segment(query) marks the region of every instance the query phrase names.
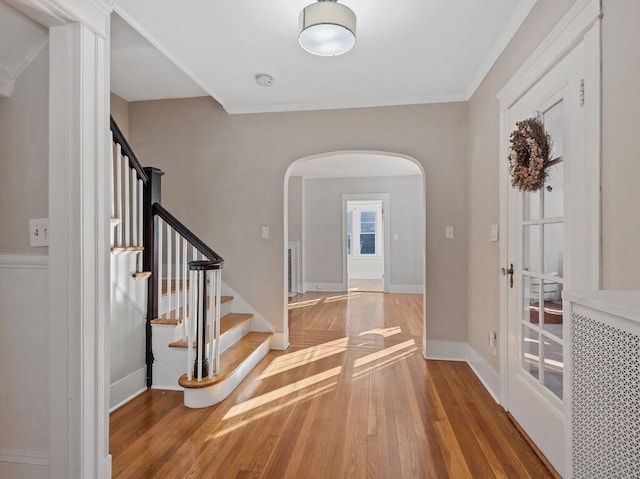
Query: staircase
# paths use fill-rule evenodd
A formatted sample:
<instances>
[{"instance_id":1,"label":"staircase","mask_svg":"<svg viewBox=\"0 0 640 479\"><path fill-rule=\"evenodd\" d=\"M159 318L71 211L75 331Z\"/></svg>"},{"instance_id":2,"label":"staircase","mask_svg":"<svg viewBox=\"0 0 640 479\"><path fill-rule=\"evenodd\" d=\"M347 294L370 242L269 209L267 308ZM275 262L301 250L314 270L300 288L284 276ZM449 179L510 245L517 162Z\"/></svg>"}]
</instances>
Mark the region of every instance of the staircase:
<instances>
[{"instance_id":1,"label":"staircase","mask_svg":"<svg viewBox=\"0 0 640 479\"><path fill-rule=\"evenodd\" d=\"M111 119L113 145L112 268L112 289L117 288L134 303L140 295L140 280L147 283L144 292L146 305L136 304L134 310L146 310L146 386L155 389L184 389L184 404L188 407L199 408L214 405L228 396L271 349L272 333L249 312L235 310L233 295L220 293L229 289L220 278L224 260L160 204L160 179L163 173L155 168L142 168L115 121ZM135 260L125 260L134 281L124 279L116 257L135 255ZM204 264L209 274L206 280L193 276L198 264Z\"/></svg>"}]
</instances>

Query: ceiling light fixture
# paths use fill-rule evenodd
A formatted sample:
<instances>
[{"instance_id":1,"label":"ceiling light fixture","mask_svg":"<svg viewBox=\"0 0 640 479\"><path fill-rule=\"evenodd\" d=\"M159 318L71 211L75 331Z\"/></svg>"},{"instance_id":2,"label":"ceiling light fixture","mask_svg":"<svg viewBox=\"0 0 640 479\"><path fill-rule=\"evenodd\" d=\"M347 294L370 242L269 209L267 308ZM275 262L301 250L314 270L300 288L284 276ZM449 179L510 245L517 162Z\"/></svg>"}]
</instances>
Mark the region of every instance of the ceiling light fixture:
<instances>
[{"instance_id":1,"label":"ceiling light fixture","mask_svg":"<svg viewBox=\"0 0 640 479\"><path fill-rule=\"evenodd\" d=\"M352 49L355 44L356 17L353 11L344 5L338 4L336 0L318 0L316 3L309 5L302 10L299 17L299 42L303 49L315 55L322 56L337 56L346 53Z\"/></svg>"}]
</instances>

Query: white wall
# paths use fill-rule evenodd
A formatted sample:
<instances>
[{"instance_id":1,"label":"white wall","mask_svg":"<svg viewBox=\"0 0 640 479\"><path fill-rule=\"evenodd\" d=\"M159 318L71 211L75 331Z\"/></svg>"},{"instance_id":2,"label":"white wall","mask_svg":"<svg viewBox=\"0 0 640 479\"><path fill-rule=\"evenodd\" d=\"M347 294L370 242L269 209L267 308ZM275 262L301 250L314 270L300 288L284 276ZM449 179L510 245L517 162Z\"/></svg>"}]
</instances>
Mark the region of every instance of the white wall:
<instances>
[{"instance_id":1,"label":"white wall","mask_svg":"<svg viewBox=\"0 0 640 479\"><path fill-rule=\"evenodd\" d=\"M361 109L263 114L229 115L210 97L130 103L130 129L132 146L143 164L160 168L166 173L163 179L163 203L200 237L225 258L224 280L280 331L284 323L284 182L286 170L296 160L314 155L347 150L391 152L415 158L423 167L426 177L426 200L419 207L426 207L426 296L427 331L430 338L466 342L466 226L467 222L466 103L456 103ZM445 225L455 225L457 234L454 240L444 240ZM271 236L265 240L260 237L260 225L270 226Z\"/></svg>"},{"instance_id":2,"label":"white wall","mask_svg":"<svg viewBox=\"0 0 640 479\"><path fill-rule=\"evenodd\" d=\"M11 97L0 99L0 214L0 385L0 477L23 478L48 478L49 452L49 381L48 358L49 353L48 266L47 247L31 248L29 240L29 218L48 218L48 76L48 48L45 47L18 77Z\"/></svg>"},{"instance_id":3,"label":"white wall","mask_svg":"<svg viewBox=\"0 0 640 479\"><path fill-rule=\"evenodd\" d=\"M423 194L423 178L419 176L393 177L308 179L304 180L305 268L304 284L309 285L338 284L342 285L345 279L343 275L342 194L389 193L389 211L385 212L385 221L388 221L391 240L389 245L390 271L386 272L390 280L390 289L398 291L403 288L414 291L421 288L423 284L424 230L424 217L422 208ZM398 240L393 240L394 234L398 234Z\"/></svg>"},{"instance_id":4,"label":"white wall","mask_svg":"<svg viewBox=\"0 0 640 479\"><path fill-rule=\"evenodd\" d=\"M48 49L44 48L18 77L12 96L7 98L0 98L0 178L0 253L15 252L47 255L48 247L30 248L29 219L48 217L48 89Z\"/></svg>"},{"instance_id":5,"label":"white wall","mask_svg":"<svg viewBox=\"0 0 640 479\"><path fill-rule=\"evenodd\" d=\"M49 450L49 398L48 356L49 352L48 289L48 257L40 255L0 255L0 366L0 438L0 478L48 478Z\"/></svg>"}]
</instances>

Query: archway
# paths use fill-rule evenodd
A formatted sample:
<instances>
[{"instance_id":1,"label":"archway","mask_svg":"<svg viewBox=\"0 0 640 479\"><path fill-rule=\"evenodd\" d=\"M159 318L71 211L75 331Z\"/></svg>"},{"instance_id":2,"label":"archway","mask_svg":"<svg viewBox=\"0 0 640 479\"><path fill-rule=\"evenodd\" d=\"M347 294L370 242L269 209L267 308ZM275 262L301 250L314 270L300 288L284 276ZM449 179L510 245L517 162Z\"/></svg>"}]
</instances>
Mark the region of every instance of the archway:
<instances>
[{"instance_id":1,"label":"archway","mask_svg":"<svg viewBox=\"0 0 640 479\"><path fill-rule=\"evenodd\" d=\"M315 291L344 291L348 290L346 256L349 246L346 231L347 220L345 205L348 198L388 198L385 216L385 292L421 293L423 298L423 331L422 352L426 356L426 314L425 295L426 267L426 181L423 168L417 160L404 154L375 151L351 150L330 152L303 157L291 163L284 176L284 258L283 269L284 277L283 292L284 296L283 333L285 346L289 344L288 311L288 299L293 281L294 292ZM320 244L329 245L330 251L313 251ZM309 223L316 220L322 225L314 229ZM292 265L292 255L298 258L297 264ZM314 238L317 233L331 237ZM343 214L336 218L336 208ZM291 279L296 270L299 277ZM320 206L329 210L325 214Z\"/></svg>"}]
</instances>

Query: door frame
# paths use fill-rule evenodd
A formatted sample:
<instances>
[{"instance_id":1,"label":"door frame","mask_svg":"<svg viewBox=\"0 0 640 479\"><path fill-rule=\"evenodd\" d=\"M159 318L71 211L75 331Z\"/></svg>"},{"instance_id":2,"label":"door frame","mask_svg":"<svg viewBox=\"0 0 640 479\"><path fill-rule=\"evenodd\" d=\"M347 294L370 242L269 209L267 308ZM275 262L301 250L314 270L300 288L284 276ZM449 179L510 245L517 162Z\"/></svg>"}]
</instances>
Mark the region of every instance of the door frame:
<instances>
[{"instance_id":1,"label":"door frame","mask_svg":"<svg viewBox=\"0 0 640 479\"><path fill-rule=\"evenodd\" d=\"M383 245L384 266L383 279L383 289L384 293L388 293L390 289L390 272L389 223L389 193L377 193L345 194L341 194L342 206L342 251L343 283L343 290L348 292L348 264L346 234L347 234L347 206L349 201L382 201L382 221L383 235L382 239Z\"/></svg>"},{"instance_id":2,"label":"door frame","mask_svg":"<svg viewBox=\"0 0 640 479\"><path fill-rule=\"evenodd\" d=\"M601 57L601 9L600 0L579 0L568 12L507 83L497 96L499 102L500 158L500 228L504 232L500 247L500 267L506 267L509 260L507 238L508 227L508 161L510 130L512 126L508 122L508 110L552 68L579 44L583 43L584 91L575 93L584 97L584 168L581 172L582 186L578 194L583 202L582 214L568 225L574 231L579 231L583 240L580 255L589 259L585 272L584 284L593 289L600 288L600 264L601 260L600 229L600 175L601 141L601 75L600 71ZM508 291L506 277L500 281L500 403L508 412L508 342L509 320L507 312ZM565 398L565 415L569 419L568 408L568 394ZM569 371L565 370L565 391L569 391L567 381ZM565 467L570 468L571 461L567 458ZM567 337L564 350L569 351ZM565 365L568 356L565 352Z\"/></svg>"}]
</instances>

